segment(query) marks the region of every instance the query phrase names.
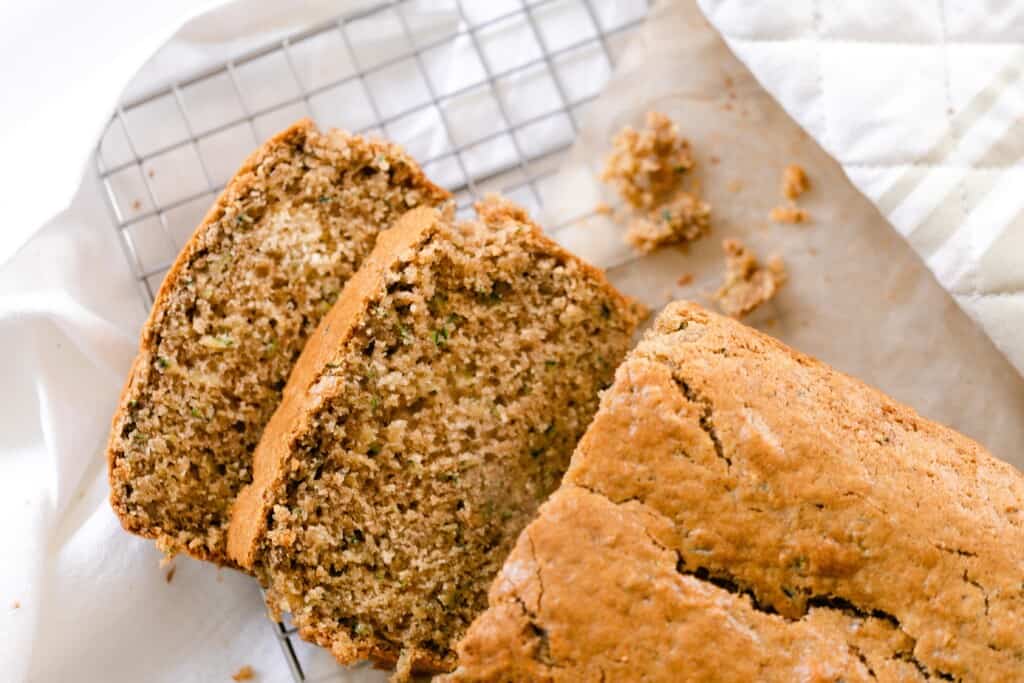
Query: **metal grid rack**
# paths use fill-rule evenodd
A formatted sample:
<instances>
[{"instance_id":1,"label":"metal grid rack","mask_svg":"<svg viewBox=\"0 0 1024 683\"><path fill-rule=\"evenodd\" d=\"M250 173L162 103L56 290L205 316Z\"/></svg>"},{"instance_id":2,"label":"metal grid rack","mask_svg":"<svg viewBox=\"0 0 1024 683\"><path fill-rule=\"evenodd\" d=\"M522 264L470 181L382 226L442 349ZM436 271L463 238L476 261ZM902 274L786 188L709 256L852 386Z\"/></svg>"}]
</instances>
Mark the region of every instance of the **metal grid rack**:
<instances>
[{"instance_id":1,"label":"metal grid rack","mask_svg":"<svg viewBox=\"0 0 1024 683\"><path fill-rule=\"evenodd\" d=\"M637 0L633 11L623 12L622 0L457 0L443 12L416 0L390 0L263 45L117 106L94 155L96 167L117 233L147 309L173 259L242 159L262 140L304 115L321 124L389 138L406 146L431 178L454 193L461 213L486 191L499 191L535 212L543 206L546 188L575 138L584 107L598 96L627 34L646 16L647 0ZM274 630L295 681L324 680L303 658L312 650L293 637L294 628L278 623ZM460 81L445 80L454 54L460 61ZM548 31L556 14L572 31ZM465 130L479 129L484 116L488 133L467 138ZM549 229L551 233L589 216L582 216ZM576 78L578 68L590 69L587 79ZM380 86L397 80L406 86L397 89ZM525 97L508 98L511 87ZM381 36L367 45L366 36ZM592 86L580 92L580 81Z\"/></svg>"}]
</instances>

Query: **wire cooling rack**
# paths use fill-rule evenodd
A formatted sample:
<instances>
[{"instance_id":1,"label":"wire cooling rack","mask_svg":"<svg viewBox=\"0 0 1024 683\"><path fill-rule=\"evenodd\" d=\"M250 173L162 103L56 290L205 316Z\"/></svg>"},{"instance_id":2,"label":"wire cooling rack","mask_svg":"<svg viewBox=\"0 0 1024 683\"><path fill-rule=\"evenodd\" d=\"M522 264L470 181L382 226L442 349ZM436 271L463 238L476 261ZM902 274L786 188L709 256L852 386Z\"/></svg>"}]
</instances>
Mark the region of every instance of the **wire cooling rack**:
<instances>
[{"instance_id":1,"label":"wire cooling rack","mask_svg":"<svg viewBox=\"0 0 1024 683\"><path fill-rule=\"evenodd\" d=\"M628 35L646 16L648 0L456 0L444 4L393 0L340 17L248 51L222 63L120 104L101 138L94 160L117 234L147 310L173 259L239 164L258 143L299 118L310 115L321 127L337 126L359 133L384 136L404 145L432 179L454 193L461 213L485 192L497 190L535 212L544 205L545 181L552 180L574 139L586 107L600 92ZM279 622L273 626L294 681L326 680L340 676L337 667L325 662L323 653L299 641L292 626ZM466 134L484 127L485 135ZM548 226L549 233L569 225Z\"/></svg>"}]
</instances>

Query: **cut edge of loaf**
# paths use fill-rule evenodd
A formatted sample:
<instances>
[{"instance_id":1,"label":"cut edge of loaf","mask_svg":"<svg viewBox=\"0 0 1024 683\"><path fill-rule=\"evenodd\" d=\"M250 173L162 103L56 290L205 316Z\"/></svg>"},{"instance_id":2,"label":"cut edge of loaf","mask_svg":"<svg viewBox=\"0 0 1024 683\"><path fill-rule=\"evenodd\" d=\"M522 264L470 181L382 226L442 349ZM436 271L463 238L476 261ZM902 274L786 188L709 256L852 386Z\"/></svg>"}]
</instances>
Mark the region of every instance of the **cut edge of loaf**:
<instances>
[{"instance_id":1,"label":"cut edge of loaf","mask_svg":"<svg viewBox=\"0 0 1024 683\"><path fill-rule=\"evenodd\" d=\"M451 229L452 216L437 209L418 208L406 213L393 228L382 233L373 252L353 278L349 280L342 295L307 344L285 388L284 399L271 419L255 454L253 483L243 489L235 501L228 533L228 551L232 561L252 570L260 564L261 543L267 532L268 517L286 477L292 442L301 433L315 410L315 398L309 392L339 348L343 348L368 314L368 307L378 295L388 273L397 264L414 257L413 250L439 233ZM619 310L623 320L632 331L646 314L644 307L615 289L607 280L604 273L556 244L530 219L522 208L496 196L490 196L476 206L479 219L486 223L507 220L522 224L553 258L574 264ZM449 669L451 663L439 654L415 648L396 653L393 644L375 638L353 643L342 654L332 648L333 634L300 625L300 636L333 650L337 658L345 664L367 658L381 665L399 665L419 672L441 672Z\"/></svg>"},{"instance_id":2,"label":"cut edge of loaf","mask_svg":"<svg viewBox=\"0 0 1024 683\"><path fill-rule=\"evenodd\" d=\"M350 337L361 320L367 304L386 272L402 252L416 245L433 226L439 215L435 209L418 208L404 214L392 228L381 233L373 250L357 272L347 283L337 303L324 318L305 346L285 386L283 398L267 426L254 454L252 483L242 489L233 506L228 533L228 556L243 568L252 569L256 561L259 539L266 530L268 513L273 504L269 493L280 483L292 436L300 429L307 389L338 347Z\"/></svg>"},{"instance_id":3,"label":"cut edge of loaf","mask_svg":"<svg viewBox=\"0 0 1024 683\"><path fill-rule=\"evenodd\" d=\"M338 301L308 341L285 387L283 399L267 426L254 455L253 482L239 493L232 512L228 535L228 554L232 561L250 570L257 560L258 542L266 529L267 515L273 503L267 495L279 480L292 434L298 430L297 420L301 418L306 391L338 346L345 342L357 326L365 306L385 272L404 251L415 246L443 215L440 210L422 207L405 213L390 230L382 232L373 251L346 286ZM633 325L647 315L646 308L610 285L603 271L576 256L548 238L523 208L495 195L491 195L475 205L480 219L486 222L505 218L523 223L546 242L552 254L561 259L575 261L633 316Z\"/></svg>"},{"instance_id":4,"label":"cut edge of loaf","mask_svg":"<svg viewBox=\"0 0 1024 683\"><path fill-rule=\"evenodd\" d=\"M115 477L117 427L129 409L137 385L144 380L145 369L154 362L158 338L157 331L172 293L180 286L180 275L183 268L196 257L203 235L224 216L227 208L250 190L254 182L253 172L274 149L282 145L294 144L319 130L310 118L304 117L266 140L245 158L179 252L162 281L140 334L139 349L132 363L112 417L105 457L110 488L109 501L123 529L140 537L158 540L163 532L157 527L138 524L126 511L127 504L118 497L118 483ZM212 553L206 546L175 548L173 552L183 551L194 558L225 566L241 568L225 554ZM409 170L416 183L427 190L439 201L450 199L450 193L430 181L416 163L411 163ZM394 143L366 137L367 144L394 150L400 149Z\"/></svg>"}]
</instances>

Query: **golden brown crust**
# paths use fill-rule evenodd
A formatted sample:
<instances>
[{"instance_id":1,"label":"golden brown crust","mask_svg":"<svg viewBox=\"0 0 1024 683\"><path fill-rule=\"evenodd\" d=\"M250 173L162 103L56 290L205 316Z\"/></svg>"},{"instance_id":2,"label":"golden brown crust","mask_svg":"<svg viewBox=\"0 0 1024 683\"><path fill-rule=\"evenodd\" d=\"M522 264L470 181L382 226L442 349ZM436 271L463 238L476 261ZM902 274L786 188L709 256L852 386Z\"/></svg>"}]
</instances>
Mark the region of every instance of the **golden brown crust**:
<instances>
[{"instance_id":1,"label":"golden brown crust","mask_svg":"<svg viewBox=\"0 0 1024 683\"><path fill-rule=\"evenodd\" d=\"M132 513L117 480L116 465L120 454L117 443L122 429L128 418L130 406L144 392L154 370L161 326L175 294L187 285L182 280L182 273L204 248L204 239L218 224L230 208L251 193L262 181L257 174L259 167L283 147L301 147L310 136L316 135L325 140L342 133L334 131L321 135L312 120L302 119L266 141L244 161L186 243L163 279L148 317L141 331L139 352L133 362L112 419L106 455L111 492L111 504L125 530L144 537L156 539L164 550L170 552L185 552L199 559L235 567L222 548L216 550L203 544L183 545L174 541L165 530L144 522ZM421 189L428 203L439 203L450 196L447 192L431 183L410 159L408 164L409 184ZM365 144L381 153L390 153L407 159L399 149L389 143L367 140Z\"/></svg>"},{"instance_id":2,"label":"golden brown crust","mask_svg":"<svg viewBox=\"0 0 1024 683\"><path fill-rule=\"evenodd\" d=\"M848 680L901 680L1014 681L1024 676L1024 593L1020 584L1024 555L1024 477L969 439L921 417L873 389L736 322L683 303L670 305L619 371L561 486L524 533L491 590L489 610L476 620L459 647L460 667L448 680Z\"/></svg>"},{"instance_id":3,"label":"golden brown crust","mask_svg":"<svg viewBox=\"0 0 1024 683\"><path fill-rule=\"evenodd\" d=\"M338 302L324 318L305 346L285 387L282 401L267 426L254 455L253 482L239 493L232 512L228 536L228 554L232 561L250 570L255 563L259 539L266 530L267 515L274 502L267 496L280 482L284 465L294 437L303 430L302 419L310 413L307 391L325 365L349 337L367 310L367 303L377 292L384 274L398 255L421 240L439 216L436 210L421 208L406 213L393 228L381 233L374 249L356 274L347 284Z\"/></svg>"}]
</instances>

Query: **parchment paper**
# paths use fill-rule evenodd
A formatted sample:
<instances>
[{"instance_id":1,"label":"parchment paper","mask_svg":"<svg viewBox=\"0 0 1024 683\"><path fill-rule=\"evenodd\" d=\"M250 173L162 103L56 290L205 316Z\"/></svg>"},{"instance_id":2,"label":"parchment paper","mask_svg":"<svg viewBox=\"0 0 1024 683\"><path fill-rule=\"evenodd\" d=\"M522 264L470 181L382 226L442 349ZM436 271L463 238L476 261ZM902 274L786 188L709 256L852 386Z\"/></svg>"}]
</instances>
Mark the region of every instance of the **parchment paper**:
<instances>
[{"instance_id":1,"label":"parchment paper","mask_svg":"<svg viewBox=\"0 0 1024 683\"><path fill-rule=\"evenodd\" d=\"M983 443L996 456L1024 468L1024 382L982 331L972 323L872 204L857 191L832 159L792 121L730 52L691 0L658 3L637 39L629 46L607 90L590 111L561 176L557 202L547 204L546 225L557 226L590 210L598 200L615 201L614 193L595 180L614 133L627 123L641 127L645 113L653 108L669 114L691 141L698 166L696 177L713 209L713 232L686 252L670 247L640 259L621 239L626 227L600 215L555 233L558 239L584 257L607 268L613 282L657 311L670 299L688 298L713 307L709 297L721 281L723 264L721 240L737 236L761 256L782 255L791 278L778 297L748 318L746 322L882 390L930 418L949 425ZM780 226L767 220L771 208L782 203L779 184L784 166L797 162L806 169L814 185L798 202L812 214L812 223ZM695 276L692 284L680 287L675 281L686 272Z\"/></svg>"}]
</instances>

